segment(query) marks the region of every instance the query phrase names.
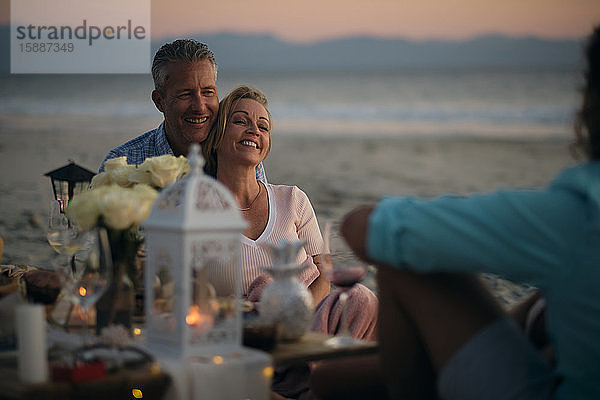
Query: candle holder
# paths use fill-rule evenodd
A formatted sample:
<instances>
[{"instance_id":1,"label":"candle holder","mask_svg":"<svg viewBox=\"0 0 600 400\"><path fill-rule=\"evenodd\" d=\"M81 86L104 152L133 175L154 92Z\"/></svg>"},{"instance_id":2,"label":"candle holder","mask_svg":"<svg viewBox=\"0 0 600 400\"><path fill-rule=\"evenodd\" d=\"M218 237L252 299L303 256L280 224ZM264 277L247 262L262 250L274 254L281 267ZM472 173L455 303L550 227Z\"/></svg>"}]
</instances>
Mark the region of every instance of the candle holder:
<instances>
[{"instance_id":1,"label":"candle holder","mask_svg":"<svg viewBox=\"0 0 600 400\"><path fill-rule=\"evenodd\" d=\"M226 187L202 172L203 159L198 153L199 147L194 145L188 158L191 166L191 172L180 180L162 190L154 205L151 215L143 224L147 249L145 277L146 341L148 347L164 354L178 357L214 354L241 347L242 339L242 322L240 306L241 292L241 234L246 226L233 196ZM220 288L214 280L226 274L233 283L229 291Z\"/></svg>"}]
</instances>

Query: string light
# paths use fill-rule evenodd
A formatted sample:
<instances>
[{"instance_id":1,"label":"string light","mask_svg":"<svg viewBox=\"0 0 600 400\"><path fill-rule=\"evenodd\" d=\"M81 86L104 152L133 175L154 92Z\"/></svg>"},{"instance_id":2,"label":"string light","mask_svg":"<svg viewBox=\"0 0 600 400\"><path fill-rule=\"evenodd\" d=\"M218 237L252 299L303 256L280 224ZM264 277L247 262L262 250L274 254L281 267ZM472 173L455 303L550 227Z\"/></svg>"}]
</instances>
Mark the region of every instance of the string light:
<instances>
[{"instance_id":1,"label":"string light","mask_svg":"<svg viewBox=\"0 0 600 400\"><path fill-rule=\"evenodd\" d=\"M270 379L273 377L274 373L274 368L271 366L267 366L269 367L265 367L262 372L264 377Z\"/></svg>"}]
</instances>

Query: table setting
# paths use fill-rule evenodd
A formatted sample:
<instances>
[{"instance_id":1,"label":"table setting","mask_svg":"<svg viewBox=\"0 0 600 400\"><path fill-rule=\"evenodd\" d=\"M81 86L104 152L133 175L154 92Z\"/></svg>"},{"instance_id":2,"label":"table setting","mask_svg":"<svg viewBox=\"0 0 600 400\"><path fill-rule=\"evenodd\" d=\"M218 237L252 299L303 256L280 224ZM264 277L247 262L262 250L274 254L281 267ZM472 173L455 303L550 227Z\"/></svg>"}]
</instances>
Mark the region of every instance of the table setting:
<instances>
[{"instance_id":1,"label":"table setting","mask_svg":"<svg viewBox=\"0 0 600 400\"><path fill-rule=\"evenodd\" d=\"M313 313L312 297L296 277L303 267L295 264L295 257L302 242L281 243L271 248L273 265L264 268L275 279L266 286L257 310L242 300L239 283L232 294L218 293L211 282L211 273L215 268L229 270L241 283L240 235L246 225L230 192L222 185L202 172L202 160L197 147L193 145L189 157L164 156L149 158L140 166L128 165L124 157L106 161L105 172L85 179L76 174L75 182L59 183L59 177L52 177L54 197L49 208L47 235L50 257L38 266L2 266L0 277L0 369L15 379L0 381L0 388L14 398L27 398L37 391L61 394L62 398L76 398L84 387L96 387L101 381L106 383L99 392L104 396L121 395L138 398L192 399L269 398L274 366L377 351L374 343L347 343L336 346L327 345L328 336L309 332ZM144 393L143 386L153 388L152 398Z\"/></svg>"}]
</instances>

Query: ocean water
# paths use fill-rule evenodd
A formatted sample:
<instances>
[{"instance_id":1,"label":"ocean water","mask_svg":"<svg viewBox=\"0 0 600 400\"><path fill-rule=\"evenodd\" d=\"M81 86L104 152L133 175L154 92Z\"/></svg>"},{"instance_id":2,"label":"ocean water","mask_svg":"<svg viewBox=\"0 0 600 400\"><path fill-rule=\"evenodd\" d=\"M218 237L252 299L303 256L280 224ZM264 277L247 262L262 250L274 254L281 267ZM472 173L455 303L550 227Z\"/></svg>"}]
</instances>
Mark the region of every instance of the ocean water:
<instances>
[{"instance_id":1,"label":"ocean water","mask_svg":"<svg viewBox=\"0 0 600 400\"><path fill-rule=\"evenodd\" d=\"M580 73L573 69L408 69L384 71L323 71L265 72L219 71L218 87L221 97L238 84L249 84L263 89L270 100L270 108L275 120L274 133L281 134L364 136L442 137L465 136L504 138L561 136L570 131L573 114L577 104ZM2 75L0 79L0 120L9 121L18 118L51 116L55 117L145 119L160 120L160 115L151 102L152 79L147 75Z\"/></svg>"}]
</instances>

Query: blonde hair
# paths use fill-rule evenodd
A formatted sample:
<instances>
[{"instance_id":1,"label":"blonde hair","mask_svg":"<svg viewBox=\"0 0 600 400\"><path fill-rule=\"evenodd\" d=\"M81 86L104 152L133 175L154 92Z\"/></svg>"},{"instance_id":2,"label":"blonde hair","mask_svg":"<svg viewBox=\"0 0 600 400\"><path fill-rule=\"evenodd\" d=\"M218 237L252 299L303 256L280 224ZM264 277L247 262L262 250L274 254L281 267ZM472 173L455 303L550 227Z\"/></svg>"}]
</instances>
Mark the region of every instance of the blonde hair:
<instances>
[{"instance_id":1,"label":"blonde hair","mask_svg":"<svg viewBox=\"0 0 600 400\"><path fill-rule=\"evenodd\" d=\"M206 173L216 178L216 175L218 166L217 151L221 145L224 136L227 123L238 101L242 99L250 99L256 101L264 107L267 112L269 120L270 133L272 129L272 116L268 109L268 100L261 90L249 86L243 85L234 89L224 98L219 102L219 109L216 120L207 138L202 144L202 153L206 161L204 169ZM269 139L269 146L267 155L271 148L271 142Z\"/></svg>"}]
</instances>

